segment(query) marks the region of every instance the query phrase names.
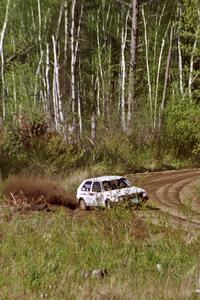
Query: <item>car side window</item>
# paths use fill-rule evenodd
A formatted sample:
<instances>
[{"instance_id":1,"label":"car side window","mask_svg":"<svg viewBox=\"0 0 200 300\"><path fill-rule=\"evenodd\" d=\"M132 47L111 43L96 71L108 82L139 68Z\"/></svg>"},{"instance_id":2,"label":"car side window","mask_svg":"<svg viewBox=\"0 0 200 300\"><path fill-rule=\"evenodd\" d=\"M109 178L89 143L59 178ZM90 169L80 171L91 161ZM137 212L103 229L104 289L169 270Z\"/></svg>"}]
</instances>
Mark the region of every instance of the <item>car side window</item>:
<instances>
[{"instance_id":1,"label":"car side window","mask_svg":"<svg viewBox=\"0 0 200 300\"><path fill-rule=\"evenodd\" d=\"M81 189L81 191L90 191L91 185L92 185L92 181L86 181L83 185Z\"/></svg>"},{"instance_id":2,"label":"car side window","mask_svg":"<svg viewBox=\"0 0 200 300\"><path fill-rule=\"evenodd\" d=\"M101 191L101 186L100 182L94 182L92 187L92 191L95 192L101 192L102 190Z\"/></svg>"}]
</instances>

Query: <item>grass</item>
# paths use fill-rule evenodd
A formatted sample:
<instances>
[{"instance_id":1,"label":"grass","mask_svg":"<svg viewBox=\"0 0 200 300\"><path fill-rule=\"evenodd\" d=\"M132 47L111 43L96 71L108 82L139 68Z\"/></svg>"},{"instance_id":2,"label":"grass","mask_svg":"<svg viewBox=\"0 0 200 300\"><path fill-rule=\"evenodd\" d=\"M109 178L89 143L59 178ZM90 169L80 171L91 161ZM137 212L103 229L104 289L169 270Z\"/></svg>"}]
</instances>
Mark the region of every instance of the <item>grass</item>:
<instances>
[{"instance_id":1,"label":"grass","mask_svg":"<svg viewBox=\"0 0 200 300\"><path fill-rule=\"evenodd\" d=\"M39 212L25 215L19 214L12 215L9 210L2 209L1 213L0 234L0 260L1 264L0 283L0 299L37 299L41 298L54 299L197 299L194 290L198 288L200 237L188 245L185 241L185 233L180 230L175 230L165 225L162 216L157 225L144 221L138 217L137 212L127 209L121 208L110 210L94 210L89 212L71 211L65 208L55 208L55 212ZM83 279L81 272L85 270L90 270L100 268L107 268L108 276L102 279L95 278ZM161 271L157 269L157 264L161 265Z\"/></svg>"}]
</instances>

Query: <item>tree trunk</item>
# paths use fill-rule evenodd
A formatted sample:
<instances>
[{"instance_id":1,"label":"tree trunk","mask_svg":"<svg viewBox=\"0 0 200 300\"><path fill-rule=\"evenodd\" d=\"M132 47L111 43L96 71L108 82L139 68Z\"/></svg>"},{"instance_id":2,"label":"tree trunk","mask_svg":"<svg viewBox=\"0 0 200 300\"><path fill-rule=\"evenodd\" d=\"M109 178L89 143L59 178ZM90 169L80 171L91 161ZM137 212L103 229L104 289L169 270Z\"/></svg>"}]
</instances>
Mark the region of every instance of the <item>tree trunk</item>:
<instances>
[{"instance_id":1,"label":"tree trunk","mask_svg":"<svg viewBox=\"0 0 200 300\"><path fill-rule=\"evenodd\" d=\"M120 97L121 109L121 120L122 128L124 132L127 130L126 123L126 118L125 99L125 87L126 71L125 52L126 43L127 39L127 25L129 14L129 9L127 14L124 27L122 28L121 37L121 74L120 79L121 93Z\"/></svg>"},{"instance_id":2,"label":"tree trunk","mask_svg":"<svg viewBox=\"0 0 200 300\"><path fill-rule=\"evenodd\" d=\"M127 126L130 127L130 122L131 124L135 103L135 97L136 71L137 59L136 55L137 51L137 37L138 9L138 0L132 0L132 19L131 38L131 56L130 63L129 80L129 84L128 103L127 122Z\"/></svg>"},{"instance_id":3,"label":"tree trunk","mask_svg":"<svg viewBox=\"0 0 200 300\"><path fill-rule=\"evenodd\" d=\"M149 103L150 111L150 115L151 121L153 118L153 114L152 97L152 87L150 74L149 65L149 47L147 35L147 28L145 16L144 12L144 8L142 8L142 12L144 27L144 32L145 44L146 62L147 77L148 85L148 93Z\"/></svg>"},{"instance_id":4,"label":"tree trunk","mask_svg":"<svg viewBox=\"0 0 200 300\"><path fill-rule=\"evenodd\" d=\"M162 117L165 106L166 99L166 95L169 78L170 66L171 59L172 47L173 31L174 27L172 24L170 32L170 41L168 53L166 65L165 76L163 92L161 104L160 108L159 123L159 130L160 130L162 123Z\"/></svg>"},{"instance_id":5,"label":"tree trunk","mask_svg":"<svg viewBox=\"0 0 200 300\"><path fill-rule=\"evenodd\" d=\"M5 110L5 89L4 72L4 60L3 45L4 37L7 25L8 19L8 14L9 10L10 0L8 0L6 8L5 20L4 21L3 27L1 31L0 38L0 47L1 65L1 72L2 90L2 95L1 93L2 101L2 121L5 120L6 113Z\"/></svg>"},{"instance_id":6,"label":"tree trunk","mask_svg":"<svg viewBox=\"0 0 200 300\"><path fill-rule=\"evenodd\" d=\"M75 37L75 12L76 0L73 0L72 4L71 13L71 89L72 109L72 119L73 117L72 124L72 130L75 135L76 135L77 128L76 111L76 103L75 84L75 67L76 63L79 40L79 39L81 24L83 9L83 5L81 6L81 10L78 23L77 33L76 39Z\"/></svg>"},{"instance_id":7,"label":"tree trunk","mask_svg":"<svg viewBox=\"0 0 200 300\"><path fill-rule=\"evenodd\" d=\"M157 74L156 81L155 93L154 108L154 128L155 130L158 123L157 120L158 100L158 94L159 86L160 74L161 64L163 53L165 42L169 26L169 24L168 22L167 28L165 32L164 36L162 40L160 51L158 62Z\"/></svg>"},{"instance_id":8,"label":"tree trunk","mask_svg":"<svg viewBox=\"0 0 200 300\"><path fill-rule=\"evenodd\" d=\"M178 58L179 74L179 79L180 91L182 97L184 93L183 86L183 72L182 55L181 49L180 34L180 24L178 27L178 31L177 35L178 34L177 38L178 48ZM178 17L180 20L181 18L181 13L182 15L181 9L181 7L178 11L179 16Z\"/></svg>"}]
</instances>

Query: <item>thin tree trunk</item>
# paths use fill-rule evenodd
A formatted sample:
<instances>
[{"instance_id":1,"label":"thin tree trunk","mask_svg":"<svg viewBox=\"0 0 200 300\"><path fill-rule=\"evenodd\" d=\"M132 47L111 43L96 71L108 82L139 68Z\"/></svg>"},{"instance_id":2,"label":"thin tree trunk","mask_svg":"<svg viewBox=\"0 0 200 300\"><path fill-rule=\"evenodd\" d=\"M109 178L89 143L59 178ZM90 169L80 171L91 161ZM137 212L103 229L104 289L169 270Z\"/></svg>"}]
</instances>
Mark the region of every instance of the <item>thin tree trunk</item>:
<instances>
[{"instance_id":1,"label":"thin tree trunk","mask_svg":"<svg viewBox=\"0 0 200 300\"><path fill-rule=\"evenodd\" d=\"M6 114L5 105L5 87L4 72L4 60L3 47L1 50L1 73L2 89L2 114L3 122L5 119Z\"/></svg>"},{"instance_id":2,"label":"thin tree trunk","mask_svg":"<svg viewBox=\"0 0 200 300\"><path fill-rule=\"evenodd\" d=\"M78 111L79 127L80 137L82 137L83 131L83 124L82 120L81 105L80 90L80 82L78 85L78 98L77 96L78 100Z\"/></svg>"},{"instance_id":3,"label":"thin tree trunk","mask_svg":"<svg viewBox=\"0 0 200 300\"><path fill-rule=\"evenodd\" d=\"M36 72L35 86L34 93L34 103L36 104L37 97L38 87L38 80L40 73L41 66L42 64L43 56L43 52L41 52L41 54L40 58Z\"/></svg>"},{"instance_id":4,"label":"thin tree trunk","mask_svg":"<svg viewBox=\"0 0 200 300\"><path fill-rule=\"evenodd\" d=\"M166 99L166 95L169 78L170 66L171 59L172 47L173 31L174 27L172 24L170 32L170 41L168 53L166 65L165 76L163 92L161 104L160 108L159 125L159 130L161 127L162 117L165 106Z\"/></svg>"},{"instance_id":5,"label":"thin tree trunk","mask_svg":"<svg viewBox=\"0 0 200 300\"><path fill-rule=\"evenodd\" d=\"M126 124L126 120L125 101L125 87L126 69L125 54L125 50L127 38L127 23L129 15L129 9L128 12L126 16L125 25L122 29L121 36L121 79L120 77L121 93L120 101L121 105L121 120L122 128L124 132L127 130Z\"/></svg>"},{"instance_id":6,"label":"thin tree trunk","mask_svg":"<svg viewBox=\"0 0 200 300\"><path fill-rule=\"evenodd\" d=\"M42 51L41 36L41 25L42 23L41 18L42 20L41 15L41 7L40 0L38 0L38 39L40 47L40 55L42 55Z\"/></svg>"},{"instance_id":7,"label":"thin tree trunk","mask_svg":"<svg viewBox=\"0 0 200 300\"><path fill-rule=\"evenodd\" d=\"M93 111L91 118L91 141L94 143L96 139L96 116L94 112Z\"/></svg>"},{"instance_id":8,"label":"thin tree trunk","mask_svg":"<svg viewBox=\"0 0 200 300\"><path fill-rule=\"evenodd\" d=\"M47 102L46 107L47 105L47 111L49 111L50 107L50 90L49 75L50 66L49 55L49 45L50 44L46 43L46 68L45 72L46 88L46 94Z\"/></svg>"},{"instance_id":9,"label":"thin tree trunk","mask_svg":"<svg viewBox=\"0 0 200 300\"><path fill-rule=\"evenodd\" d=\"M9 10L10 0L8 0L6 8L5 20L4 21L3 27L0 34L0 47L1 65L1 71L2 89L2 96L1 94L2 100L2 123L4 119L5 120L6 115L5 106L5 88L4 71L4 61L3 44L4 38L7 25L8 20L8 16Z\"/></svg>"},{"instance_id":10,"label":"thin tree trunk","mask_svg":"<svg viewBox=\"0 0 200 300\"><path fill-rule=\"evenodd\" d=\"M166 4L164 4L161 12L160 15L159 20L157 25L156 23L156 29L154 41L153 54L153 66L156 66L157 52L157 46L158 34L158 30L161 26L161 24L164 13L166 6ZM156 74L153 73L153 75L152 86L154 87L152 93L152 102L153 100L155 101L156 82Z\"/></svg>"},{"instance_id":11,"label":"thin tree trunk","mask_svg":"<svg viewBox=\"0 0 200 300\"><path fill-rule=\"evenodd\" d=\"M97 104L97 115L99 116L101 115L100 106L100 89L99 76L97 72L97 75L95 85L96 92Z\"/></svg>"},{"instance_id":12,"label":"thin tree trunk","mask_svg":"<svg viewBox=\"0 0 200 300\"><path fill-rule=\"evenodd\" d=\"M199 29L199 26L197 26L196 34L195 39L193 46L193 47L190 60L190 69L189 74L188 89L189 93L190 101L192 101L192 89L193 75L194 59L195 52L197 47L197 41Z\"/></svg>"},{"instance_id":13,"label":"thin tree trunk","mask_svg":"<svg viewBox=\"0 0 200 300\"><path fill-rule=\"evenodd\" d=\"M64 4L64 8L65 24L65 32L64 47L64 56L66 62L67 59L67 55L68 39L68 4L67 0L65 0Z\"/></svg>"},{"instance_id":14,"label":"thin tree trunk","mask_svg":"<svg viewBox=\"0 0 200 300\"><path fill-rule=\"evenodd\" d=\"M149 45L147 35L147 28L145 16L144 12L144 8L142 6L142 12L144 27L144 31L145 45L146 61L147 78L148 83L148 87L149 93L148 91L149 105L150 109L151 119L153 118L153 113L152 96L152 89L150 73L149 66Z\"/></svg>"},{"instance_id":15,"label":"thin tree trunk","mask_svg":"<svg viewBox=\"0 0 200 300\"><path fill-rule=\"evenodd\" d=\"M157 122L157 112L158 106L157 108L158 96L159 84L160 74L161 64L163 52L166 38L169 26L169 24L168 22L167 28L165 32L164 36L162 40L160 52L158 63L157 73L156 84L155 94L154 111L154 129L156 128Z\"/></svg>"},{"instance_id":16,"label":"thin tree trunk","mask_svg":"<svg viewBox=\"0 0 200 300\"><path fill-rule=\"evenodd\" d=\"M72 4L71 13L71 88L72 108L72 114L73 118L72 125L73 131L76 135L76 126L77 128L76 119L76 103L75 84L75 67L77 55L78 46L79 42L79 38L80 32L81 22L83 10L83 5L81 6L81 10L78 23L77 33L76 42L75 39L75 12L76 0L73 0Z\"/></svg>"},{"instance_id":17,"label":"thin tree trunk","mask_svg":"<svg viewBox=\"0 0 200 300\"><path fill-rule=\"evenodd\" d=\"M60 92L59 75L59 67L57 54L56 47L56 42L54 36L52 36L53 47L54 57L54 67L55 85L55 91L57 103L55 104L57 105L58 121L59 129L61 128L61 124L63 125L64 118L63 117L62 106Z\"/></svg>"},{"instance_id":18,"label":"thin tree trunk","mask_svg":"<svg viewBox=\"0 0 200 300\"><path fill-rule=\"evenodd\" d=\"M12 72L13 86L13 91L14 105L14 111L16 115L17 107L17 99L16 88L16 84L15 75L14 68L12 65Z\"/></svg>"},{"instance_id":19,"label":"thin tree trunk","mask_svg":"<svg viewBox=\"0 0 200 300\"><path fill-rule=\"evenodd\" d=\"M8 0L6 8L6 11L5 18L2 30L0 36L0 56L2 51L3 46L3 42L6 29L8 20L8 14L9 10L10 0Z\"/></svg>"},{"instance_id":20,"label":"thin tree trunk","mask_svg":"<svg viewBox=\"0 0 200 300\"><path fill-rule=\"evenodd\" d=\"M105 92L104 79L102 63L101 58L101 51L103 47L102 48L100 44L100 40L99 23L99 18L100 10L98 10L97 21L97 42L98 60L99 70L101 81L101 87L102 103L102 114L104 118L105 116Z\"/></svg>"},{"instance_id":21,"label":"thin tree trunk","mask_svg":"<svg viewBox=\"0 0 200 300\"><path fill-rule=\"evenodd\" d=\"M137 57L136 59L137 45L137 26L138 20L137 22L138 16L138 0L132 0L132 19L131 38L131 54L130 65L129 80L129 84L128 103L127 122L127 126L129 127L132 120L132 117L135 103L135 89L136 73Z\"/></svg>"},{"instance_id":22,"label":"thin tree trunk","mask_svg":"<svg viewBox=\"0 0 200 300\"><path fill-rule=\"evenodd\" d=\"M183 72L182 55L181 49L180 34L180 24L178 27L178 34L177 38L178 46L178 58L179 74L179 79L180 91L182 97L184 93L183 86ZM179 20L181 17L181 13L182 15L181 9L181 7L178 12L179 14Z\"/></svg>"},{"instance_id":23,"label":"thin tree trunk","mask_svg":"<svg viewBox=\"0 0 200 300\"><path fill-rule=\"evenodd\" d=\"M56 30L55 40L58 41L59 32L60 28L61 21L64 9L64 3L62 0L61 4L59 14L58 22Z\"/></svg>"},{"instance_id":24,"label":"thin tree trunk","mask_svg":"<svg viewBox=\"0 0 200 300\"><path fill-rule=\"evenodd\" d=\"M72 4L71 15L72 20L71 21L71 89L72 105L72 109L73 123L72 125L74 133L76 126L76 112L75 105L76 107L75 90L75 57L74 44L75 26L75 19L74 21L75 10L76 0L73 0Z\"/></svg>"}]
</instances>

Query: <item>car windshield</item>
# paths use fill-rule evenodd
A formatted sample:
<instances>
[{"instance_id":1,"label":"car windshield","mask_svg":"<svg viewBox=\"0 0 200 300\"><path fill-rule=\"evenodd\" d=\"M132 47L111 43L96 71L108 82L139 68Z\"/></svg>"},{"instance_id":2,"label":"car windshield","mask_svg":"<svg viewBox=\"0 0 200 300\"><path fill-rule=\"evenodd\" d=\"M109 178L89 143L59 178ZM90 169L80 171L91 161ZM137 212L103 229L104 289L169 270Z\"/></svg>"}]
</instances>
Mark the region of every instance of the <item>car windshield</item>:
<instances>
[{"instance_id":1,"label":"car windshield","mask_svg":"<svg viewBox=\"0 0 200 300\"><path fill-rule=\"evenodd\" d=\"M125 188L130 186L129 182L124 178L120 178L120 179L105 181L102 182L105 192L106 191L120 189Z\"/></svg>"}]
</instances>

